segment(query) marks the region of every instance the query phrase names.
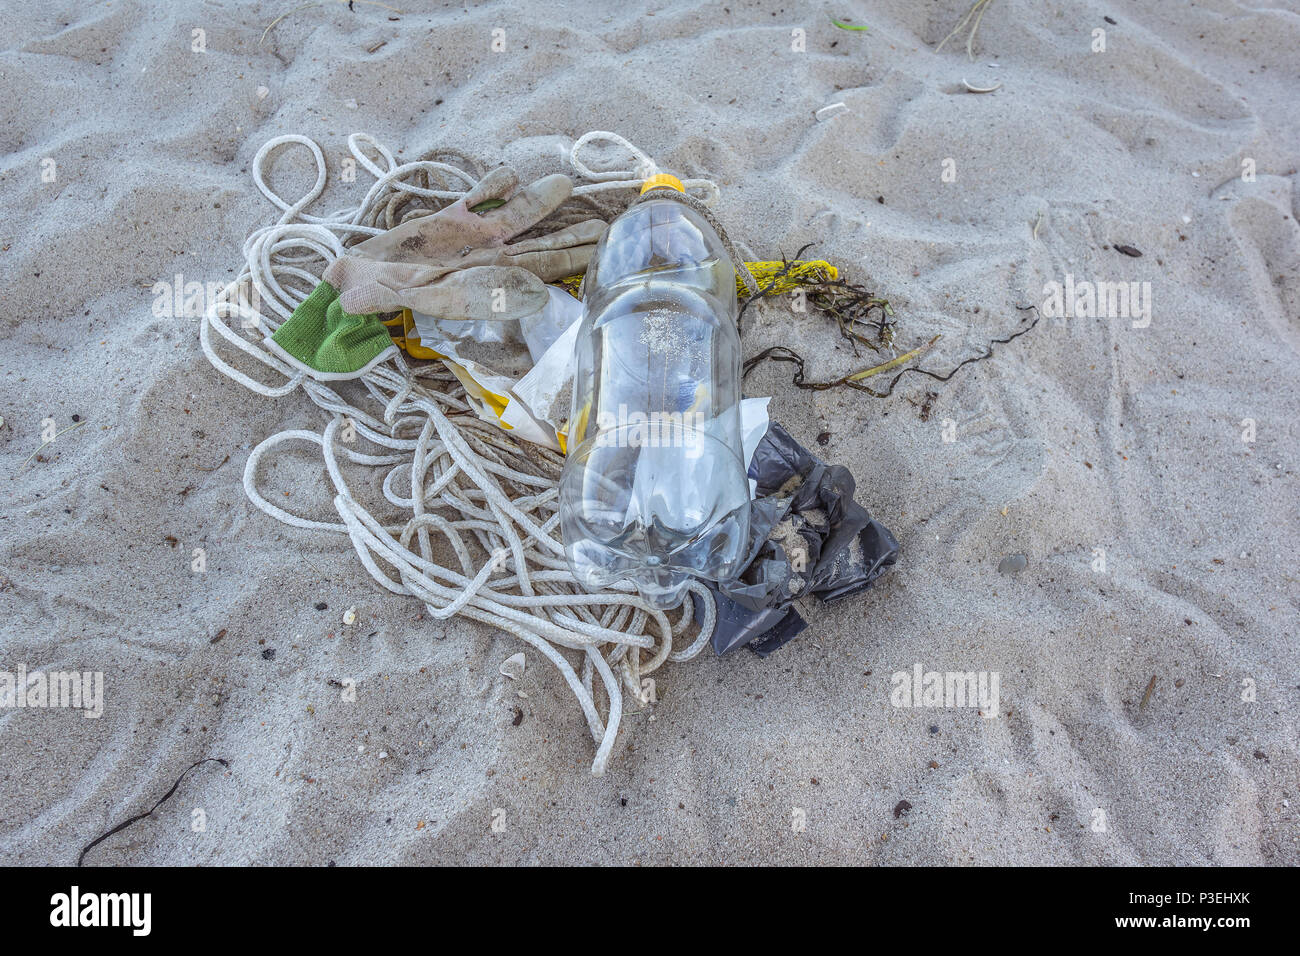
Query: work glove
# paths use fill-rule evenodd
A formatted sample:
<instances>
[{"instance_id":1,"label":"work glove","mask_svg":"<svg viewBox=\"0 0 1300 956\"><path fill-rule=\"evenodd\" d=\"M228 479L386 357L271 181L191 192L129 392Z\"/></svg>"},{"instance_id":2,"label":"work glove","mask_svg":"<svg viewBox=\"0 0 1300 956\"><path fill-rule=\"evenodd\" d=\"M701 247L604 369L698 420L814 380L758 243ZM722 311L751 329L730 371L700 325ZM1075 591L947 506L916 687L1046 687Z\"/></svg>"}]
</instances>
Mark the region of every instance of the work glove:
<instances>
[{"instance_id":1,"label":"work glove","mask_svg":"<svg viewBox=\"0 0 1300 956\"><path fill-rule=\"evenodd\" d=\"M571 194L572 182L560 173L545 177L517 192L518 176L506 166L491 171L465 197L433 214L413 219L357 245L327 269L323 278L338 290L343 309L354 314L408 308L440 319L461 321L518 319L544 309L548 298L544 283L584 272L605 224L596 218L547 234L512 244L509 240L533 227L560 206Z\"/></svg>"},{"instance_id":2,"label":"work glove","mask_svg":"<svg viewBox=\"0 0 1300 956\"><path fill-rule=\"evenodd\" d=\"M512 243L508 241L534 227L569 198L573 186L565 175L549 175L514 193L519 180L511 168L494 169L460 200L431 215L415 218L362 242L327 267L321 283L270 340L279 351L322 377L341 378L363 373L393 347L389 334L374 313L409 309L441 319L464 321L518 319L539 312L549 301L545 283L585 271L605 223L594 218L557 231Z\"/></svg>"}]
</instances>

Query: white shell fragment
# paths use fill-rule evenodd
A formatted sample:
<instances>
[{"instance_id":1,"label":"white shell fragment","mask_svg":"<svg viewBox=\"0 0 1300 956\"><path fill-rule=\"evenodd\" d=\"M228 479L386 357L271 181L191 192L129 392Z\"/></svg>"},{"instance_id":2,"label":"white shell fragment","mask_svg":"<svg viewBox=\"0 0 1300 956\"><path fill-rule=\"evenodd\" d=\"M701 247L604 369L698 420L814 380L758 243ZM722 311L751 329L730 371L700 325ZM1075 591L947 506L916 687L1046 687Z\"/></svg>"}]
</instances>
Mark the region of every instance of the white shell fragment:
<instances>
[{"instance_id":1,"label":"white shell fragment","mask_svg":"<svg viewBox=\"0 0 1300 956\"><path fill-rule=\"evenodd\" d=\"M506 659L500 666L499 671L503 676L516 681L521 680L524 674L525 666L525 654L520 652Z\"/></svg>"},{"instance_id":2,"label":"white shell fragment","mask_svg":"<svg viewBox=\"0 0 1300 956\"><path fill-rule=\"evenodd\" d=\"M342 620L344 625L350 625L354 624L357 618L357 614L355 606L350 606L344 613Z\"/></svg>"}]
</instances>

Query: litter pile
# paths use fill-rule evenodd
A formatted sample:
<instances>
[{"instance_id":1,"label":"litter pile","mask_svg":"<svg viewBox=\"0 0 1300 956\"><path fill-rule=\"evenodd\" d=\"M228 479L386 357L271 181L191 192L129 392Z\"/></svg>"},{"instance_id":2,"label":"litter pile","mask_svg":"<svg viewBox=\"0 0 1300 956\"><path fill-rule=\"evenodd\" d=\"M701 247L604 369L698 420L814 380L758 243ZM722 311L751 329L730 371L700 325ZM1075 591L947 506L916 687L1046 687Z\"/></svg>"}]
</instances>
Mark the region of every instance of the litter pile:
<instances>
[{"instance_id":1,"label":"litter pile","mask_svg":"<svg viewBox=\"0 0 1300 956\"><path fill-rule=\"evenodd\" d=\"M365 133L349 136L349 151L376 180L358 207L320 217L306 211L324 191L327 164L318 145L302 135L280 136L263 145L253 160L253 181L282 214L274 224L255 230L243 246L244 269L217 297L201 322L201 348L215 368L260 395L274 399L300 389L330 417L321 431L298 429L273 434L252 450L244 471L245 494L263 511L290 526L346 534L371 577L391 592L417 597L435 619L461 614L518 636L554 663L577 698L597 746L591 772L603 774L618 732L625 692L644 700L644 680L666 662L691 660L711 641L719 653L744 644L766 655L803 627L792 602L809 593L828 601L862 589L896 557L897 543L853 501L853 479L843 467L823 465L766 417L766 399L741 402L749 475L755 494L747 571L718 588L694 580L675 620L646 602L624 581L592 594L578 586L564 559L557 486L567 437L578 282L606 221L656 169L648 156L617 135L597 130L575 141L568 159L582 186L555 175L519 190L512 172L498 168L479 179L463 165L428 158L400 165L386 148ZM261 466L290 442L318 445L329 476L337 522L309 519L273 504L258 490ZM305 195L290 203L268 187L266 173L274 153L292 145L305 146L316 160L317 181ZM783 291L811 273L834 280L836 271L826 263L748 263L749 269L738 263L738 292ZM604 143L630 152L636 170L592 170L580 157ZM713 182L682 180L689 203L702 209L718 195ZM386 501L363 501L353 491L377 484Z\"/></svg>"}]
</instances>

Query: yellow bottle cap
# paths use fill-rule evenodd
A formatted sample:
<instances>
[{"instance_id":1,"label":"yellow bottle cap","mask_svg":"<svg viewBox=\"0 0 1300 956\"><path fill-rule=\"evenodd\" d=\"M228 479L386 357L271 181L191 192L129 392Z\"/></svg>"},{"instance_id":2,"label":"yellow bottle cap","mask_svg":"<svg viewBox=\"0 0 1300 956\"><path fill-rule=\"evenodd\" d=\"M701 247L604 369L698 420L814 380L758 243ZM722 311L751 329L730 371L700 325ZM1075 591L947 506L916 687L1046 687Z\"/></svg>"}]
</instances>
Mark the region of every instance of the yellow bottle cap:
<instances>
[{"instance_id":1,"label":"yellow bottle cap","mask_svg":"<svg viewBox=\"0 0 1300 956\"><path fill-rule=\"evenodd\" d=\"M683 193L685 192L684 188L679 179L669 174L660 173L652 176L646 180L640 192L642 194L654 188L671 188Z\"/></svg>"}]
</instances>

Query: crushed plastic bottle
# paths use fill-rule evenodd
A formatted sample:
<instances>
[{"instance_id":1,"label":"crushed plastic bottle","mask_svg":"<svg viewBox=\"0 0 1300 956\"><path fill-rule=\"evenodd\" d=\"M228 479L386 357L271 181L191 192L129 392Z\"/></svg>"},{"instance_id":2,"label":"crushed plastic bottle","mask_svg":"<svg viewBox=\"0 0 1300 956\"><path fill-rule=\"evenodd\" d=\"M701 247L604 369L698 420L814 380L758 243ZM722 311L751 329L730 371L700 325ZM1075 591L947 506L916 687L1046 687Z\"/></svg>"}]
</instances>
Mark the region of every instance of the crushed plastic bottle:
<instances>
[{"instance_id":1,"label":"crushed plastic bottle","mask_svg":"<svg viewBox=\"0 0 1300 956\"><path fill-rule=\"evenodd\" d=\"M681 603L692 577L724 582L742 570L748 542L750 490L742 455L740 404L741 349L736 324L735 268L715 230L702 215L684 203L651 192L613 222L599 242L585 279L583 320L576 341L576 369L567 440L567 458L560 484L561 529L569 568L586 587L596 590L626 579L647 602L662 609ZM642 189L682 188L674 177L658 175Z\"/></svg>"}]
</instances>

